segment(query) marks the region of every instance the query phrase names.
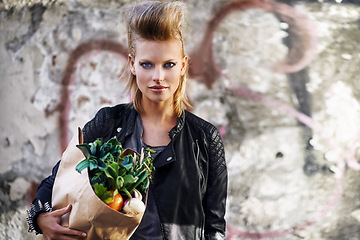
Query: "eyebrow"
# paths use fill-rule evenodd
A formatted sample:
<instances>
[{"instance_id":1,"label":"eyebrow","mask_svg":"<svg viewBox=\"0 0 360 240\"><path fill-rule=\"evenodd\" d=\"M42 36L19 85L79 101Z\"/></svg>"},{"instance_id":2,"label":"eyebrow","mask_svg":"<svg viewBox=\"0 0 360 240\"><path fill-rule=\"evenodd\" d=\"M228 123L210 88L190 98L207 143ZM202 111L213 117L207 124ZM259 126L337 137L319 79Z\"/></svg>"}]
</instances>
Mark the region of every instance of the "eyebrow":
<instances>
[{"instance_id":1,"label":"eyebrow","mask_svg":"<svg viewBox=\"0 0 360 240\"><path fill-rule=\"evenodd\" d=\"M145 59L139 59L139 62L153 62L153 61ZM170 59L163 62L173 62L177 63L178 61L175 59Z\"/></svg>"}]
</instances>

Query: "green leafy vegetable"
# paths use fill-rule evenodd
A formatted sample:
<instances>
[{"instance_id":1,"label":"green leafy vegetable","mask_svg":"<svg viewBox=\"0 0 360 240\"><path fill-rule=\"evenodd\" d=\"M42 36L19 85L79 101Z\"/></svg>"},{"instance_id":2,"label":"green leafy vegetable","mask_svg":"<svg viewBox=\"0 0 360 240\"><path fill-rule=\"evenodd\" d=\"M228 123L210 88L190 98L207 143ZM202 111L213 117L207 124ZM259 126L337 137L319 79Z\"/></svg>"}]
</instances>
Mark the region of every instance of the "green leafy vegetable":
<instances>
[{"instance_id":1,"label":"green leafy vegetable","mask_svg":"<svg viewBox=\"0 0 360 240\"><path fill-rule=\"evenodd\" d=\"M135 189L144 195L145 194L150 182L154 168L151 155L154 151L149 148L145 149L142 149L141 154L134 154L133 150L128 155L122 147L120 141L119 143L115 136L104 143L102 139L100 138L91 143L87 144L86 143L77 145L86 158L76 166L76 170L80 173L88 167L90 183L93 188L95 193L100 199L106 203L111 202L114 191L120 193L124 199L131 198L134 194Z\"/></svg>"}]
</instances>

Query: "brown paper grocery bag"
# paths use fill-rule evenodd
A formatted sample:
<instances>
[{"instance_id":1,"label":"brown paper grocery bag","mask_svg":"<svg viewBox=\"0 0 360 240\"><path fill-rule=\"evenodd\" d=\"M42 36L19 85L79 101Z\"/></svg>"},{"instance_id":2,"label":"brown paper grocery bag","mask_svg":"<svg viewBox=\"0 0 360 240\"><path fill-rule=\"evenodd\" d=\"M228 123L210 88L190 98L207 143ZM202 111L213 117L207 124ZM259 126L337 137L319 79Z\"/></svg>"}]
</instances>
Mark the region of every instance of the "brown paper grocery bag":
<instances>
[{"instance_id":1,"label":"brown paper grocery bag","mask_svg":"<svg viewBox=\"0 0 360 240\"><path fill-rule=\"evenodd\" d=\"M82 143L82 133L80 128L73 137L62 156L59 168L54 182L52 198L52 205L54 210L65 207L69 204L73 204L70 214L62 219L62 225L73 229L77 229L87 233L87 239L92 240L99 239L114 240L129 239L140 223L143 213L135 215L124 214L114 210L109 207L98 198L95 193L90 184L88 173L88 169L84 169L81 174L75 170L76 165L85 158L81 150L76 147L77 144Z\"/></svg>"}]
</instances>

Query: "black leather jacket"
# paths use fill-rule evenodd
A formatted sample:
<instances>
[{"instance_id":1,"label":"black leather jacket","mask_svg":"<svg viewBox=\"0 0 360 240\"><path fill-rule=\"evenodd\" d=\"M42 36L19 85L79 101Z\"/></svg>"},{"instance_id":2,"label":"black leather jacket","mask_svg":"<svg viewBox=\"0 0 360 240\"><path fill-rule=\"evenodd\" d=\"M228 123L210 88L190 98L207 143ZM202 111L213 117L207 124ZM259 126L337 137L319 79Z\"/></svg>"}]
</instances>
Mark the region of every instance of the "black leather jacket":
<instances>
[{"instance_id":1,"label":"black leather jacket","mask_svg":"<svg viewBox=\"0 0 360 240\"><path fill-rule=\"evenodd\" d=\"M158 155L154 164L155 168L153 175L152 185L162 227L164 239L225 239L225 215L227 191L227 173L223 143L216 127L187 111L184 111L177 124L169 133L172 142ZM92 142L101 136L105 141L116 135L120 143L133 132L137 113L131 104L122 104L112 107L102 108L91 121L86 124L83 130L84 142ZM42 198L40 186L37 198L44 202L47 200ZM49 185L46 182L40 185Z\"/></svg>"}]
</instances>

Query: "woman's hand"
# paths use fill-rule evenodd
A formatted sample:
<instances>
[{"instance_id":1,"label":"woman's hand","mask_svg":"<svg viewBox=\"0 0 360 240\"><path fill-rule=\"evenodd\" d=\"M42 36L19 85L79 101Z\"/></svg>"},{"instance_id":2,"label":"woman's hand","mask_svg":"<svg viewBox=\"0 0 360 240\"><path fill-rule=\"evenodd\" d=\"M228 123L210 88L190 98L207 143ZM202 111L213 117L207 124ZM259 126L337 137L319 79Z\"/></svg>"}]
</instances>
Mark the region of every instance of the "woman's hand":
<instances>
[{"instance_id":1,"label":"woman's hand","mask_svg":"<svg viewBox=\"0 0 360 240\"><path fill-rule=\"evenodd\" d=\"M71 211L71 205L69 204L68 206L51 212L45 212L40 214L37 218L37 223L43 234L44 239L49 240L65 240L82 239L86 239L86 233L76 230L61 226L60 224L61 220L61 216Z\"/></svg>"}]
</instances>

